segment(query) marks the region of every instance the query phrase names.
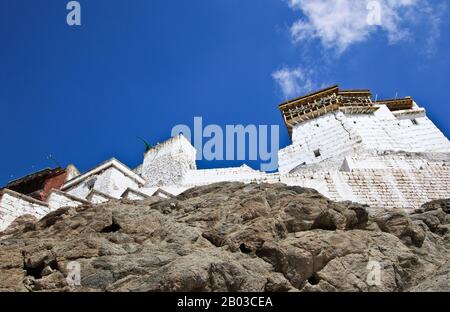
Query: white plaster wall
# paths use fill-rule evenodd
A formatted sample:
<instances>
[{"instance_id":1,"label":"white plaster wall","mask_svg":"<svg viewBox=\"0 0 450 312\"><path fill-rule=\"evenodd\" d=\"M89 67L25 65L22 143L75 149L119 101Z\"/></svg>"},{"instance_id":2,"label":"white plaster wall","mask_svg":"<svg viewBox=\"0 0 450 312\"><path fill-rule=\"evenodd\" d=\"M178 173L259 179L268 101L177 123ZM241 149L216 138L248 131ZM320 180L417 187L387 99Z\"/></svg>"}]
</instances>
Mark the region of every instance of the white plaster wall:
<instances>
[{"instance_id":1,"label":"white plaster wall","mask_svg":"<svg viewBox=\"0 0 450 312\"><path fill-rule=\"evenodd\" d=\"M300 174L284 176L281 177L281 183L284 183L290 186L298 186L315 189L316 190L323 195L329 198L332 198L330 188L329 181L324 174L312 174L314 173L309 174L305 173L306 174Z\"/></svg>"},{"instance_id":2,"label":"white plaster wall","mask_svg":"<svg viewBox=\"0 0 450 312\"><path fill-rule=\"evenodd\" d=\"M106 197L96 193L94 193L89 197L89 201L94 204L101 204L109 201L110 199Z\"/></svg>"},{"instance_id":3,"label":"white plaster wall","mask_svg":"<svg viewBox=\"0 0 450 312\"><path fill-rule=\"evenodd\" d=\"M77 201L60 193L52 192L49 196L47 200L48 204L50 208L50 211L53 211L63 207L77 207L82 205L83 204L81 201Z\"/></svg>"},{"instance_id":4,"label":"white plaster wall","mask_svg":"<svg viewBox=\"0 0 450 312\"><path fill-rule=\"evenodd\" d=\"M348 201L356 202L359 200L358 199L353 190L344 178L340 172L334 172L330 173L330 179L332 179L328 182L333 186L328 188L330 188L334 190L334 194L329 193L331 198L332 196L334 200L339 201L343 200Z\"/></svg>"},{"instance_id":5,"label":"white plaster wall","mask_svg":"<svg viewBox=\"0 0 450 312\"><path fill-rule=\"evenodd\" d=\"M294 143L285 148L280 150L278 153L279 165L279 169L278 167L279 172L286 173L298 166L302 164L307 164L308 162L312 163L312 158L309 151L306 146L300 144Z\"/></svg>"},{"instance_id":6,"label":"white plaster wall","mask_svg":"<svg viewBox=\"0 0 450 312\"><path fill-rule=\"evenodd\" d=\"M156 187L143 187L139 189L139 193L140 192L149 196L153 196L153 194L160 188Z\"/></svg>"},{"instance_id":7,"label":"white plaster wall","mask_svg":"<svg viewBox=\"0 0 450 312\"><path fill-rule=\"evenodd\" d=\"M134 201L140 201L145 199L144 196L138 194L133 192L128 192L126 195L125 199L131 200Z\"/></svg>"},{"instance_id":8,"label":"white plaster wall","mask_svg":"<svg viewBox=\"0 0 450 312\"><path fill-rule=\"evenodd\" d=\"M279 169L280 173L286 173L300 165L305 165L323 162L328 159L344 157L361 148L379 151L435 152L450 152L450 142L425 114L425 111L416 105L412 110L392 112L384 105L380 105L378 110L372 114L344 114L340 112L334 112L302 123L293 127L292 141L291 145L279 151ZM313 153L318 149L321 155L317 158Z\"/></svg>"},{"instance_id":9,"label":"white plaster wall","mask_svg":"<svg viewBox=\"0 0 450 312\"><path fill-rule=\"evenodd\" d=\"M159 145L147 152L144 158L141 174L143 178L147 180L146 187L152 187L168 185L177 185L181 184L187 172L196 169L196 150L184 136L180 135L169 140Z\"/></svg>"},{"instance_id":10,"label":"white plaster wall","mask_svg":"<svg viewBox=\"0 0 450 312\"><path fill-rule=\"evenodd\" d=\"M293 145L279 151L279 171L285 173L302 164L308 164L317 163L332 157L346 153L355 149L362 141L362 139L352 126L352 124L342 112L332 112L320 117L302 123L294 127L292 137ZM316 157L314 153L315 150L320 150L320 156Z\"/></svg>"},{"instance_id":11,"label":"white plaster wall","mask_svg":"<svg viewBox=\"0 0 450 312\"><path fill-rule=\"evenodd\" d=\"M374 114L362 114L348 115L347 117L351 125L360 136L366 148L381 150L406 150L408 145L405 145L394 136L391 133L398 130L397 121L386 106L383 106L379 111ZM386 118L386 114L390 114L390 118ZM390 129L393 125L396 129ZM376 114L381 112L385 114ZM388 110L388 112L383 111Z\"/></svg>"},{"instance_id":12,"label":"white plaster wall","mask_svg":"<svg viewBox=\"0 0 450 312\"><path fill-rule=\"evenodd\" d=\"M381 105L378 111L373 114L347 115L348 120L350 121L353 127L361 137L365 146L371 149L416 152L450 152L450 143L445 136L425 114L425 111L416 106L414 109L405 111L391 112L385 105ZM416 121L415 125L412 120Z\"/></svg>"},{"instance_id":13,"label":"white plaster wall","mask_svg":"<svg viewBox=\"0 0 450 312\"><path fill-rule=\"evenodd\" d=\"M450 198L450 170L441 170L425 169L421 170L367 171L341 172L342 177L351 188L356 197L356 201L362 203L367 204L375 208L401 208L408 210L418 208L425 203L437 199Z\"/></svg>"},{"instance_id":14,"label":"white plaster wall","mask_svg":"<svg viewBox=\"0 0 450 312\"><path fill-rule=\"evenodd\" d=\"M39 219L46 215L50 211L49 207L45 205L41 205L31 202L25 200L11 195L8 193L4 193L0 200L0 231L4 230L18 217L22 215L29 214L34 216Z\"/></svg>"},{"instance_id":15,"label":"white plaster wall","mask_svg":"<svg viewBox=\"0 0 450 312\"><path fill-rule=\"evenodd\" d=\"M409 147L409 151L424 152L450 152L450 143L444 135L434 124L428 117L419 117L415 119L418 124L413 124L411 119L401 120L400 119L398 124L402 131L395 132L394 134L398 140L403 142Z\"/></svg>"},{"instance_id":16,"label":"white plaster wall","mask_svg":"<svg viewBox=\"0 0 450 312\"><path fill-rule=\"evenodd\" d=\"M124 193L127 188L135 188L135 189L139 187L138 183L123 173L115 167L110 167L102 173L98 175L97 179L94 186L94 189L100 192L118 199Z\"/></svg>"},{"instance_id":17,"label":"white plaster wall","mask_svg":"<svg viewBox=\"0 0 450 312\"><path fill-rule=\"evenodd\" d=\"M350 172L335 171L314 173L308 172L286 175L281 177L281 182L290 185L294 185L316 189L323 195L335 201L351 201L369 205L375 208L400 208L410 211L419 207L423 204L436 199L450 198L450 170L449 166L434 165L432 164L418 169L387 169L378 170L366 169L355 169Z\"/></svg>"},{"instance_id":18,"label":"white plaster wall","mask_svg":"<svg viewBox=\"0 0 450 312\"><path fill-rule=\"evenodd\" d=\"M137 189L139 186L137 182L126 175L121 171L114 167L110 167L98 175L94 175L85 180L66 191L68 193L75 196L79 198L85 199L90 192L94 189L100 192L118 199L123 193L127 188L133 188Z\"/></svg>"},{"instance_id":19,"label":"white plaster wall","mask_svg":"<svg viewBox=\"0 0 450 312\"><path fill-rule=\"evenodd\" d=\"M182 185L167 185L165 186L160 188L163 190L172 195L177 196L184 192L185 191L190 188L190 186Z\"/></svg>"},{"instance_id":20,"label":"white plaster wall","mask_svg":"<svg viewBox=\"0 0 450 312\"><path fill-rule=\"evenodd\" d=\"M262 172L254 170L247 166L240 166L242 167L228 168L212 169L196 170L192 170L187 173L183 182L184 184L191 185L203 185L220 182L228 181L232 182L236 181L243 182L249 182L264 178L266 174Z\"/></svg>"},{"instance_id":21,"label":"white plaster wall","mask_svg":"<svg viewBox=\"0 0 450 312\"><path fill-rule=\"evenodd\" d=\"M94 186L99 175L94 175L65 191L69 194L75 196L79 198L85 199L90 192L93 188L93 184Z\"/></svg>"},{"instance_id":22,"label":"white plaster wall","mask_svg":"<svg viewBox=\"0 0 450 312\"><path fill-rule=\"evenodd\" d=\"M187 184L178 184L176 185L166 185L162 187L144 187L139 189L139 191L149 196L153 196L158 189L161 189L175 196L179 195L180 194L190 188L195 186L197 185ZM201 185L203 184L198 184Z\"/></svg>"},{"instance_id":23,"label":"white plaster wall","mask_svg":"<svg viewBox=\"0 0 450 312\"><path fill-rule=\"evenodd\" d=\"M76 167L73 165L71 164L67 166L66 171L67 171L66 182L80 175L80 173Z\"/></svg>"},{"instance_id":24,"label":"white plaster wall","mask_svg":"<svg viewBox=\"0 0 450 312\"><path fill-rule=\"evenodd\" d=\"M345 164L342 169L346 171L359 170L365 170L369 169L376 170L420 170L425 167L431 167L440 168L445 166L446 160L438 160L427 157L428 155L400 153L392 153L384 154L380 153L380 155L372 154L362 154L350 155L345 157Z\"/></svg>"},{"instance_id":25,"label":"white plaster wall","mask_svg":"<svg viewBox=\"0 0 450 312\"><path fill-rule=\"evenodd\" d=\"M161 192L156 192L155 195L160 197L164 199L169 199L170 197L165 194Z\"/></svg>"}]
</instances>

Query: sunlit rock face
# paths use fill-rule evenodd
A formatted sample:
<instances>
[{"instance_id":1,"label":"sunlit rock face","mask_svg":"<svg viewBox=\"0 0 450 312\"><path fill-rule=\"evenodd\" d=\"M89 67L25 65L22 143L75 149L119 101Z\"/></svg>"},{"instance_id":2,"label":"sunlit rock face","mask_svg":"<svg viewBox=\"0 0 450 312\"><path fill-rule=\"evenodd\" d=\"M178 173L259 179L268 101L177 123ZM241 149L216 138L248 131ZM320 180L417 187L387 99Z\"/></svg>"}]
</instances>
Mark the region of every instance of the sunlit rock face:
<instances>
[{"instance_id":1,"label":"sunlit rock face","mask_svg":"<svg viewBox=\"0 0 450 312\"><path fill-rule=\"evenodd\" d=\"M448 246L450 231L449 200L433 201L410 215L398 209L372 209L364 205L347 202L333 202L311 189L275 184L218 183L194 188L174 198L166 199L156 196L137 201L125 199L101 204L62 208L47 215L40 220L30 216L24 216L16 220L0 237L0 291L277 291L379 291L448 290ZM79 273L79 285L74 285L70 277L75 267Z\"/></svg>"}]
</instances>

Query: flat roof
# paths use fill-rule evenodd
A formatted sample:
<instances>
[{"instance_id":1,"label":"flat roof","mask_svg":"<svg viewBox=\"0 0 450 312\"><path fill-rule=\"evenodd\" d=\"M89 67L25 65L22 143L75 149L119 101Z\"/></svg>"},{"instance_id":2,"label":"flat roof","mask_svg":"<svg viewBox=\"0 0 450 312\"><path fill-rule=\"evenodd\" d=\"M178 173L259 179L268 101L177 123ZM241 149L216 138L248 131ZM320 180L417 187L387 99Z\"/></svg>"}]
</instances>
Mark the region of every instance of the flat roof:
<instances>
[{"instance_id":1,"label":"flat roof","mask_svg":"<svg viewBox=\"0 0 450 312\"><path fill-rule=\"evenodd\" d=\"M330 87L317 91L307 94L291 100L286 101L280 104L279 107L280 109L284 109L292 104L306 100L308 98L313 97L322 96L328 93L333 93L332 91L336 92L337 94L339 91L339 85L335 85Z\"/></svg>"},{"instance_id":2,"label":"flat roof","mask_svg":"<svg viewBox=\"0 0 450 312\"><path fill-rule=\"evenodd\" d=\"M17 179L11 181L7 183L6 188L8 188L19 185L20 184L29 182L36 179L47 178L63 173L66 170L60 167L58 167L53 169L49 168L46 168L36 172L27 175Z\"/></svg>"}]
</instances>

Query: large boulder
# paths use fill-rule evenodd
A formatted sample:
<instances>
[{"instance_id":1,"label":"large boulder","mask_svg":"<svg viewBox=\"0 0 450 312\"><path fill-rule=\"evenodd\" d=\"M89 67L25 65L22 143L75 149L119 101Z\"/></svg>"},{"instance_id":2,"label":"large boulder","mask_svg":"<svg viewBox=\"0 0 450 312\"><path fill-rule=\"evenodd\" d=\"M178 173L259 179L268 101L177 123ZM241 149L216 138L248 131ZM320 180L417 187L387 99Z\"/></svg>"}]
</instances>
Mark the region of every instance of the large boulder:
<instances>
[{"instance_id":1,"label":"large boulder","mask_svg":"<svg viewBox=\"0 0 450 312\"><path fill-rule=\"evenodd\" d=\"M449 225L445 202L425 205L422 209L410 215L398 210L369 211L368 206L347 202L335 203L311 189L275 184L218 183L189 190L175 198L165 199L154 197L140 202L116 201L99 205L59 209L38 221L24 218L17 220L0 239L0 290L7 291L390 291L427 290L446 281L449 234L445 230Z\"/></svg>"}]
</instances>

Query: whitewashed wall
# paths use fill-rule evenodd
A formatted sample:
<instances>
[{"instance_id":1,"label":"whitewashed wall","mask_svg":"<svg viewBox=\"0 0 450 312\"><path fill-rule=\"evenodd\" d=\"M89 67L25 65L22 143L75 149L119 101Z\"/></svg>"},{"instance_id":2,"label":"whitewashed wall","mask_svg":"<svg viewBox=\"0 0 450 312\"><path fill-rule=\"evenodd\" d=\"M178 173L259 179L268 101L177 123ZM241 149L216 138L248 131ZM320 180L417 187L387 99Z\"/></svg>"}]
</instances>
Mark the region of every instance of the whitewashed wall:
<instances>
[{"instance_id":1,"label":"whitewashed wall","mask_svg":"<svg viewBox=\"0 0 450 312\"><path fill-rule=\"evenodd\" d=\"M187 172L196 169L196 150L184 136L179 135L157 146L146 153L141 170L141 175L147 182L145 186L149 187L181 184Z\"/></svg>"},{"instance_id":2,"label":"whitewashed wall","mask_svg":"<svg viewBox=\"0 0 450 312\"><path fill-rule=\"evenodd\" d=\"M383 105L373 114L361 114L347 115L346 117L352 127L360 136L365 147L378 150L406 150L408 146L397 140L395 136L391 134L397 130L398 124L397 126L398 121L385 105ZM397 129L392 129L393 126Z\"/></svg>"},{"instance_id":3,"label":"whitewashed wall","mask_svg":"<svg viewBox=\"0 0 450 312\"><path fill-rule=\"evenodd\" d=\"M392 112L383 104L379 110L372 115L348 115L347 117L362 138L364 145L368 148L380 150L393 150L415 152L450 152L450 143L443 133L441 132L425 114L424 110L417 107L411 110Z\"/></svg>"},{"instance_id":4,"label":"whitewashed wall","mask_svg":"<svg viewBox=\"0 0 450 312\"><path fill-rule=\"evenodd\" d=\"M399 152L370 152L368 153L360 153L346 156L344 159L344 165L340 168L344 171L362 170L366 169L373 170L420 170L425 167L433 167L437 169L444 167L450 162L450 154L417 153Z\"/></svg>"},{"instance_id":5,"label":"whitewashed wall","mask_svg":"<svg viewBox=\"0 0 450 312\"><path fill-rule=\"evenodd\" d=\"M196 170L196 150L184 136L177 136L153 148L145 154L143 163L133 171L115 159L106 162L81 176L74 170L72 176L73 180L67 182L64 189L67 193L52 191L46 204L14 192L6 191L0 200L0 231L5 229L15 218L24 214L30 214L40 218L51 211L63 207L75 207L88 202L83 200L89 196L89 201L95 204L103 203L111 198L123 197L133 200L142 200L161 189L175 196L192 187L226 181L269 183L282 183L316 189L325 196L336 201L349 200L378 207L414 209L431 200L450 197L450 143L444 135L427 117L424 110L416 105L411 110L392 112L382 104L374 114L345 114L341 112L333 112L295 126L293 130L291 145L279 151L279 172L268 174L246 167ZM98 194L93 190L107 195Z\"/></svg>"},{"instance_id":6,"label":"whitewashed wall","mask_svg":"<svg viewBox=\"0 0 450 312\"><path fill-rule=\"evenodd\" d=\"M111 196L115 198L120 198L121 196L127 188L139 188L138 183L133 179L126 175L121 171L114 167L110 167L101 173L92 176L83 181L66 191L70 194L83 199L87 197L91 190L96 190L107 195Z\"/></svg>"},{"instance_id":7,"label":"whitewashed wall","mask_svg":"<svg viewBox=\"0 0 450 312\"><path fill-rule=\"evenodd\" d=\"M236 181L245 182L251 182L257 180L263 179L266 175L265 173L255 170L249 167L244 165L244 166L232 168L209 169L199 170L192 170L187 173L184 180L183 179L183 184L192 185L203 185L220 182L228 181L232 182Z\"/></svg>"},{"instance_id":8,"label":"whitewashed wall","mask_svg":"<svg viewBox=\"0 0 450 312\"><path fill-rule=\"evenodd\" d=\"M67 193L77 197L85 199L90 192L93 188L95 184L98 177L98 175L93 175L87 179L80 182L79 184L75 185L67 190L65 190Z\"/></svg>"},{"instance_id":9,"label":"whitewashed wall","mask_svg":"<svg viewBox=\"0 0 450 312\"><path fill-rule=\"evenodd\" d=\"M140 201L145 199L145 197L135 192L129 191L131 192L127 192L125 196L122 198L134 201Z\"/></svg>"},{"instance_id":10,"label":"whitewashed wall","mask_svg":"<svg viewBox=\"0 0 450 312\"><path fill-rule=\"evenodd\" d=\"M425 114L425 110L416 105L410 110L392 112L384 105L380 105L378 110L372 114L344 114L340 112L329 113L318 118L296 125L293 129L292 139L293 144L279 151L279 171L285 173L300 165L318 163L331 158L340 158L359 149L370 149L380 151L434 152L450 152L450 142ZM320 156L315 156L315 151L319 151Z\"/></svg>"},{"instance_id":11,"label":"whitewashed wall","mask_svg":"<svg viewBox=\"0 0 450 312\"><path fill-rule=\"evenodd\" d=\"M279 151L279 171L285 173L299 165L306 164L318 163L326 159L340 155L351 151L358 147L363 140L353 127L352 124L342 112L332 112L318 118L304 122L294 127L292 137L293 144ZM319 152L321 156L315 156L315 151Z\"/></svg>"},{"instance_id":12,"label":"whitewashed wall","mask_svg":"<svg viewBox=\"0 0 450 312\"><path fill-rule=\"evenodd\" d=\"M85 203L83 202L85 201L75 199L73 196L70 196L62 192L56 191L52 191L49 196L47 200L50 210L51 211L53 211L63 207L76 207L80 206Z\"/></svg>"},{"instance_id":13,"label":"whitewashed wall","mask_svg":"<svg viewBox=\"0 0 450 312\"><path fill-rule=\"evenodd\" d=\"M94 190L90 192L86 199L91 203L94 204L101 204L110 201L112 198L106 195L100 193Z\"/></svg>"},{"instance_id":14,"label":"whitewashed wall","mask_svg":"<svg viewBox=\"0 0 450 312\"><path fill-rule=\"evenodd\" d=\"M6 191L0 199L0 231L4 230L18 217L23 215L28 214L32 215L39 219L46 215L50 210L50 209L46 203L35 200L31 198L27 198L26 196L9 191Z\"/></svg>"},{"instance_id":15,"label":"whitewashed wall","mask_svg":"<svg viewBox=\"0 0 450 312\"><path fill-rule=\"evenodd\" d=\"M138 188L139 186L137 182L126 175L113 166L104 172L100 175L98 177L94 186L94 189L115 198L120 198L121 196L127 188Z\"/></svg>"}]
</instances>

